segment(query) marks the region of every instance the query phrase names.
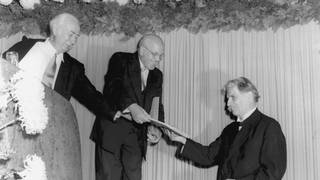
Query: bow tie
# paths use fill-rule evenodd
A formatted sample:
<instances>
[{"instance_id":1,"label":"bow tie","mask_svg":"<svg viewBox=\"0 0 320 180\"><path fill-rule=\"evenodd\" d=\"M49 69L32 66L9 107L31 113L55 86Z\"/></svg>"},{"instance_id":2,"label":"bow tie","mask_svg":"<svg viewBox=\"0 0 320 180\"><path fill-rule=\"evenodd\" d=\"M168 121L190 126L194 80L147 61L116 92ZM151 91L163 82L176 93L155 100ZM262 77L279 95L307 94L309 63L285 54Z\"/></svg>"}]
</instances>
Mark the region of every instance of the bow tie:
<instances>
[{"instance_id":1,"label":"bow tie","mask_svg":"<svg viewBox=\"0 0 320 180\"><path fill-rule=\"evenodd\" d=\"M245 126L243 125L245 124L244 121L240 122L236 122L239 127Z\"/></svg>"}]
</instances>

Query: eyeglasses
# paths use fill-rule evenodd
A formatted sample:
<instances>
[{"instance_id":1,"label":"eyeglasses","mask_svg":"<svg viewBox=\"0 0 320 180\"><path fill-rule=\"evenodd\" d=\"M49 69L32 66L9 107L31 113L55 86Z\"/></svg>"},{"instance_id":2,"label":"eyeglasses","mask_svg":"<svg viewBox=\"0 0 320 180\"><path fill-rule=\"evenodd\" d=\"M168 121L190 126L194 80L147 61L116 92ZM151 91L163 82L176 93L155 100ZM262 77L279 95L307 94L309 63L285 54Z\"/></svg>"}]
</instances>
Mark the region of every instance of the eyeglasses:
<instances>
[{"instance_id":1,"label":"eyeglasses","mask_svg":"<svg viewBox=\"0 0 320 180\"><path fill-rule=\"evenodd\" d=\"M80 37L80 33L77 33L73 31L71 31L71 34L77 36L75 37Z\"/></svg>"},{"instance_id":2,"label":"eyeglasses","mask_svg":"<svg viewBox=\"0 0 320 180\"><path fill-rule=\"evenodd\" d=\"M152 58L159 59L159 61L163 60L164 56L164 53L161 53L161 54L157 52L153 52L145 46L142 47L145 48L147 51L148 49L148 52L154 57Z\"/></svg>"},{"instance_id":3,"label":"eyeglasses","mask_svg":"<svg viewBox=\"0 0 320 180\"><path fill-rule=\"evenodd\" d=\"M72 39L77 40L80 36L80 34L73 31L70 31L69 38L70 39Z\"/></svg>"}]
</instances>

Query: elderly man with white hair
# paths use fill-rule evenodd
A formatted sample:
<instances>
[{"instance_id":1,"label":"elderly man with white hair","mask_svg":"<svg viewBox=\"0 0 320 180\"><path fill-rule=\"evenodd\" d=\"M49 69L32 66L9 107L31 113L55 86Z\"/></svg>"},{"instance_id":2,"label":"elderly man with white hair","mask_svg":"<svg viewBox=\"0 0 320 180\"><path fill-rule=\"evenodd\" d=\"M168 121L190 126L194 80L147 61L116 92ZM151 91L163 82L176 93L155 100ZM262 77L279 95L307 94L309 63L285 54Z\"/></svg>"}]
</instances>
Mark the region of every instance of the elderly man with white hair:
<instances>
[{"instance_id":1,"label":"elderly man with white hair","mask_svg":"<svg viewBox=\"0 0 320 180\"><path fill-rule=\"evenodd\" d=\"M96 155L95 159L96 169L96 180L141 180L141 169L142 161L146 154L147 147L147 143L154 144L158 143L162 135L160 130L149 123L152 104L157 104L158 117L153 117L164 122L164 115L163 106L161 102L163 77L162 73L157 67L164 56L164 43L160 37L154 34L146 34L140 40L138 44L138 48L136 52L117 52L111 57L107 74L105 76L104 94L109 101L112 108L116 109L120 109L123 113L128 112L132 117L132 121L120 118L113 122L102 117L98 116L94 124L91 135L91 139L96 143ZM159 99L158 103L154 103L153 99Z\"/></svg>"},{"instance_id":2,"label":"elderly man with white hair","mask_svg":"<svg viewBox=\"0 0 320 180\"><path fill-rule=\"evenodd\" d=\"M14 51L18 52L19 58L18 67L24 70L31 75L37 78L49 87L53 89L69 101L71 96L78 100L82 104L96 115L97 115L114 119L118 118L121 114L119 111L117 112L110 108L108 103L103 96L91 83L85 74L84 65L67 53L75 45L80 34L80 25L78 19L74 16L68 13L62 13L55 16L50 22L50 36L46 39L30 39L25 37L20 41L7 50L7 52ZM6 52L2 55L5 56Z\"/></svg>"},{"instance_id":3,"label":"elderly man with white hair","mask_svg":"<svg viewBox=\"0 0 320 180\"><path fill-rule=\"evenodd\" d=\"M260 112L257 107L258 105L259 94L256 88L250 80L244 77L241 77L231 80L226 83L224 90L227 100L226 104L230 112L237 117L236 121L231 123L223 129L221 135L208 145L203 145L190 139L177 135L174 132L166 131L172 141L180 142L183 146L179 151L180 155L201 165L208 166L218 165L217 180L278 180L282 179L286 170L287 159L286 144L285 137L278 122L274 119Z\"/></svg>"}]
</instances>

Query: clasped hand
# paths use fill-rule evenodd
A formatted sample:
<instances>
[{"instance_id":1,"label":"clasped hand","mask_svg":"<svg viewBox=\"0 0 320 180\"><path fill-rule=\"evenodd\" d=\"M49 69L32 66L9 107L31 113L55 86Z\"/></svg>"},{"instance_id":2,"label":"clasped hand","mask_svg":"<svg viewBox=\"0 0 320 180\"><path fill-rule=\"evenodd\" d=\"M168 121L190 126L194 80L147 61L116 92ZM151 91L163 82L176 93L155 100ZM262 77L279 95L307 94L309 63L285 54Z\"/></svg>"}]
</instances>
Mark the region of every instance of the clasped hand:
<instances>
[{"instance_id":1,"label":"clasped hand","mask_svg":"<svg viewBox=\"0 0 320 180\"><path fill-rule=\"evenodd\" d=\"M136 123L141 124L146 122L150 122L151 117L147 112L146 113L144 109L135 103L133 104L131 104L128 108L129 112L130 111L132 118Z\"/></svg>"},{"instance_id":2,"label":"clasped hand","mask_svg":"<svg viewBox=\"0 0 320 180\"><path fill-rule=\"evenodd\" d=\"M174 141L179 142L183 144L187 143L186 142L186 138L177 134L174 132L167 129L163 129L165 134L168 136L171 141Z\"/></svg>"},{"instance_id":3,"label":"clasped hand","mask_svg":"<svg viewBox=\"0 0 320 180\"><path fill-rule=\"evenodd\" d=\"M149 125L148 127L148 131L147 136L148 137L147 141L153 144L158 143L160 141L162 134L162 133L159 128L158 128L153 125Z\"/></svg>"}]
</instances>

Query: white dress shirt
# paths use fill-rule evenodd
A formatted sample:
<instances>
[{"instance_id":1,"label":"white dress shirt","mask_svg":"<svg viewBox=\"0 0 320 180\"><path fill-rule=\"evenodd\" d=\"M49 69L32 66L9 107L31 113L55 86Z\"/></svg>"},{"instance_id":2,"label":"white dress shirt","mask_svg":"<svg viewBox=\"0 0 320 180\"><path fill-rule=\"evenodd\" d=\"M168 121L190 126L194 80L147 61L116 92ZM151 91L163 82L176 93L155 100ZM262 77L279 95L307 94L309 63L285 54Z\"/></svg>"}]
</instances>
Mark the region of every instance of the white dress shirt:
<instances>
[{"instance_id":1,"label":"white dress shirt","mask_svg":"<svg viewBox=\"0 0 320 180\"><path fill-rule=\"evenodd\" d=\"M149 71L144 65L139 58L140 67L141 71L141 90L143 91L147 84L147 80L149 72ZM123 110L122 113L128 113L130 112L128 108L127 108Z\"/></svg>"},{"instance_id":2,"label":"white dress shirt","mask_svg":"<svg viewBox=\"0 0 320 180\"><path fill-rule=\"evenodd\" d=\"M147 80L149 72L149 71L144 65L139 58L141 73L141 80L142 84L141 85L141 89L144 90L144 88L145 88L147 84Z\"/></svg>"},{"instance_id":3,"label":"white dress shirt","mask_svg":"<svg viewBox=\"0 0 320 180\"><path fill-rule=\"evenodd\" d=\"M56 67L53 80L52 81L54 82L51 82L52 87L50 88L54 89L54 87L57 77L60 67L60 66L63 61L63 54L61 53L53 57L56 59L51 59L55 61L56 65ZM53 64L49 64L46 69L46 72L50 67L48 66ZM43 78L44 80L44 77Z\"/></svg>"}]
</instances>

